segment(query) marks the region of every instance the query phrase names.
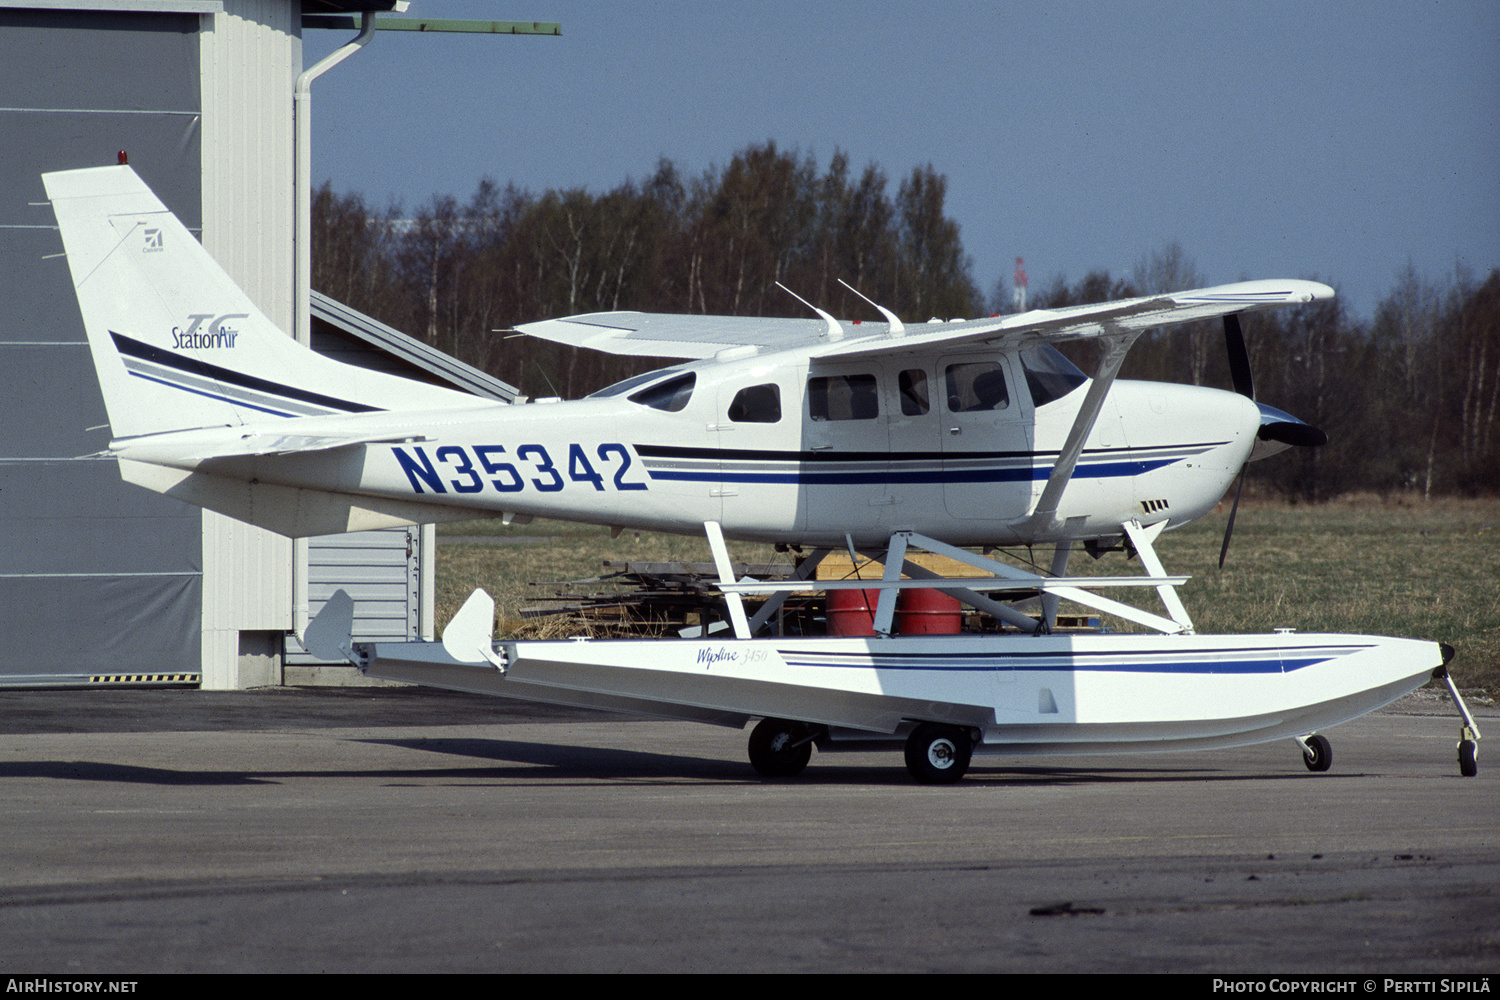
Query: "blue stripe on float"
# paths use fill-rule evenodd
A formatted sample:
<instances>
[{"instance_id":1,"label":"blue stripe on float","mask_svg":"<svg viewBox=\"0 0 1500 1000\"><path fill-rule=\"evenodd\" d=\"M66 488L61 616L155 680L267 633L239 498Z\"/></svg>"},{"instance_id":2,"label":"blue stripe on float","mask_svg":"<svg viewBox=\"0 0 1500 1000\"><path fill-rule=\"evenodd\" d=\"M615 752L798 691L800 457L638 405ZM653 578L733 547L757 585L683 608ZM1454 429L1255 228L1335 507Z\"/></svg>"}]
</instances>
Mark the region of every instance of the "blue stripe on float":
<instances>
[{"instance_id":1,"label":"blue stripe on float","mask_svg":"<svg viewBox=\"0 0 1500 1000\"><path fill-rule=\"evenodd\" d=\"M1271 659L1267 660L1201 661L1179 663L1117 663L1089 664L1063 662L1055 663L1022 662L1014 664L995 659L944 664L875 663L867 664L838 663L784 658L788 666L849 668L860 667L885 671L944 672L1019 672L1024 671L1113 672L1164 674L1278 674L1291 671L1320 662L1327 658L1296 660ZM1029 661L1031 657L1017 656L1016 660Z\"/></svg>"},{"instance_id":2,"label":"blue stripe on float","mask_svg":"<svg viewBox=\"0 0 1500 1000\"><path fill-rule=\"evenodd\" d=\"M1171 661L1184 655L1179 651L1147 651L1129 654L1076 652L1000 654L980 658L971 653L895 654L887 656L855 653L780 651L789 666L921 671L1004 672L1035 671L1084 671L1174 674L1269 674L1289 672L1364 650L1367 646L1333 647L1317 653L1308 650L1292 651L1279 655L1262 655L1227 659ZM1091 662L1104 659L1119 660L1123 655L1129 658L1124 662ZM1223 650L1227 653L1253 653L1249 650Z\"/></svg>"}]
</instances>

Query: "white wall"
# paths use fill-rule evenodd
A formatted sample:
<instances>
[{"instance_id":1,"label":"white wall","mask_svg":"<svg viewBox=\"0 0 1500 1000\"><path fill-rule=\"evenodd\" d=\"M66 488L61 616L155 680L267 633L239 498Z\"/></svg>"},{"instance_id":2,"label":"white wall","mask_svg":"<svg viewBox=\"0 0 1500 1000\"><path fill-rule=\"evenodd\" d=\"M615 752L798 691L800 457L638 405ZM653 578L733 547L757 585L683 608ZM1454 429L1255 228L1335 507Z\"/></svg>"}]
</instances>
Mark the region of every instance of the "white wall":
<instances>
[{"instance_id":1,"label":"white wall","mask_svg":"<svg viewBox=\"0 0 1500 1000\"><path fill-rule=\"evenodd\" d=\"M294 159L293 90L301 69L300 4L297 0L225 0L223 13L203 15L200 61L202 82L203 244L267 316L288 333L293 329L295 224L292 166ZM293 627L294 545L288 539L205 510L203 514L203 688L237 688L280 683L279 658L270 652L282 632Z\"/></svg>"}]
</instances>

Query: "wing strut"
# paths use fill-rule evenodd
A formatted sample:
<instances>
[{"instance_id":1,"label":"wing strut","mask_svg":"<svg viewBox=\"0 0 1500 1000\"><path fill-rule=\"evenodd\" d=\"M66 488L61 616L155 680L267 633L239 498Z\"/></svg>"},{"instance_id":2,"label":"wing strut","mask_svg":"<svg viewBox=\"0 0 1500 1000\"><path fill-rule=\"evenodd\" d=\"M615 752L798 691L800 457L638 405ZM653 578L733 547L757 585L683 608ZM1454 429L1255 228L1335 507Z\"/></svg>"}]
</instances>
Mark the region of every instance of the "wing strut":
<instances>
[{"instance_id":1,"label":"wing strut","mask_svg":"<svg viewBox=\"0 0 1500 1000\"><path fill-rule=\"evenodd\" d=\"M1073 475L1085 441L1095 425L1108 392L1119 371L1124 359L1139 333L1118 331L1103 338L1104 349L1098 368L1057 460L1034 510L1028 519L1028 526L1037 531L1056 525L1056 514L1063 494Z\"/></svg>"}]
</instances>

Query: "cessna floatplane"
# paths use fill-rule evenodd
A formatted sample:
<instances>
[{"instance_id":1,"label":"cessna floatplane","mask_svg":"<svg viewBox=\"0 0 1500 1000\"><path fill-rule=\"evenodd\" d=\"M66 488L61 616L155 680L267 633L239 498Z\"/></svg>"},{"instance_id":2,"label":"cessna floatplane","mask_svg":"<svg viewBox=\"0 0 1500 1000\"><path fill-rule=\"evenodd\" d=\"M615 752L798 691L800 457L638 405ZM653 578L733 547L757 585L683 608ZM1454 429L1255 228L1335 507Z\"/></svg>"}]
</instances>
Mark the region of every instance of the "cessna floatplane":
<instances>
[{"instance_id":1,"label":"cessna floatplane","mask_svg":"<svg viewBox=\"0 0 1500 1000\"><path fill-rule=\"evenodd\" d=\"M495 641L491 598L476 590L436 643L353 643L348 595L336 594L304 635L314 652L348 658L370 675L460 690L741 727L756 719L749 760L762 775L791 776L807 765L812 749L904 748L909 771L921 782L957 781L975 753L1058 755L1221 747L1295 739L1310 769L1327 769L1331 746L1319 731L1377 709L1445 672L1451 649L1430 641L1343 634L1199 635L1155 549L1161 531L1193 521L1218 505L1248 460L1324 440L1321 432L1254 399L1239 315L1333 296L1315 281L1260 281L990 319L909 324L872 302L885 322L843 322L811 305L809 320L599 313L520 326L534 337L620 354L683 359L681 364L622 382L580 400L507 405L339 363L310 352L273 327L127 165L46 174L111 425L110 452L126 480L292 537L487 516L522 522L536 516L708 537L727 621L683 639ZM1128 349L1144 331L1222 316L1236 391L1115 379ZM865 594L867 634L783 634L777 613L789 594L822 591L833 602ZM807 551L790 581L735 578L725 539L785 544ZM986 629L902 630L908 597L937 592L982 613ZM1134 553L1146 575L1069 576L1073 549ZM877 580L817 580L814 568L829 552L849 552L879 564ZM1058 628L1059 601L1131 623L1142 632ZM1066 360L1054 343L1092 339L1101 360L1091 378ZM999 546L1048 547L1047 566L1016 566L993 555ZM919 549L958 561L976 576L941 576L916 557ZM1164 614L1101 595L1103 589L1146 588ZM1477 731L1466 714L1460 761L1472 773Z\"/></svg>"}]
</instances>

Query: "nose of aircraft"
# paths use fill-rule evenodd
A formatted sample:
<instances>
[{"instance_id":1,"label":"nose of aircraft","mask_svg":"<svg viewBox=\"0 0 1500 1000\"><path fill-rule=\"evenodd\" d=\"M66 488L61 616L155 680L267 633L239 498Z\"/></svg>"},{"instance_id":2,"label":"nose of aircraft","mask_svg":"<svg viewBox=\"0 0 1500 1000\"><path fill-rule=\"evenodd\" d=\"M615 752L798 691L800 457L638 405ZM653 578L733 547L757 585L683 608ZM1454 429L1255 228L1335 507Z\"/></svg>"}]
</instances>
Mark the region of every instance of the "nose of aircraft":
<instances>
[{"instance_id":1,"label":"nose of aircraft","mask_svg":"<svg viewBox=\"0 0 1500 1000\"><path fill-rule=\"evenodd\" d=\"M1248 353L1237 314L1231 313L1222 317L1230 371L1235 391L1255 403L1260 412L1260 426L1257 432L1257 439L1248 461L1255 461L1277 454L1291 446L1314 447L1326 444L1328 439L1324 432L1285 412L1255 400L1255 393ZM1329 298L1333 294L1331 289L1325 289Z\"/></svg>"},{"instance_id":2,"label":"nose of aircraft","mask_svg":"<svg viewBox=\"0 0 1500 1000\"><path fill-rule=\"evenodd\" d=\"M1325 432L1277 408L1257 401L1256 405L1260 413L1260 426L1257 432L1257 440L1248 461L1256 461L1279 453L1289 447L1317 447L1327 443L1328 438Z\"/></svg>"}]
</instances>

